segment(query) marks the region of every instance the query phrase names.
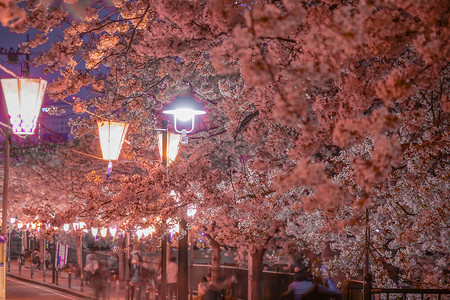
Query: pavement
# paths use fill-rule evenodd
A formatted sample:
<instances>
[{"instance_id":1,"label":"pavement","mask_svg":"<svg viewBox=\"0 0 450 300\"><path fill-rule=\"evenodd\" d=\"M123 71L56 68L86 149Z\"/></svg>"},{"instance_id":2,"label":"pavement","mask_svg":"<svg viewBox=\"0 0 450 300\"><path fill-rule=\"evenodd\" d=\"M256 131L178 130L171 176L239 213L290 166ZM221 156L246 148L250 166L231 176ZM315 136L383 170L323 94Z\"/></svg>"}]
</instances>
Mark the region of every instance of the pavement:
<instances>
[{"instance_id":1,"label":"pavement","mask_svg":"<svg viewBox=\"0 0 450 300\"><path fill-rule=\"evenodd\" d=\"M63 272L59 273L57 282L52 283L52 271L47 269L44 275L44 270L37 270L33 267L33 273L30 267L21 267L19 270L19 264L11 260L9 272L7 268L6 276L26 282L38 285L65 293L76 297L79 299L95 299L94 288L87 286L84 282L82 286L80 277L76 277L70 274L70 285L69 282L69 272ZM110 281L106 293L106 299L112 299L121 300L126 299L126 286L125 282L117 280L118 281ZM147 295L146 291L141 291L141 300L153 299L153 295Z\"/></svg>"}]
</instances>

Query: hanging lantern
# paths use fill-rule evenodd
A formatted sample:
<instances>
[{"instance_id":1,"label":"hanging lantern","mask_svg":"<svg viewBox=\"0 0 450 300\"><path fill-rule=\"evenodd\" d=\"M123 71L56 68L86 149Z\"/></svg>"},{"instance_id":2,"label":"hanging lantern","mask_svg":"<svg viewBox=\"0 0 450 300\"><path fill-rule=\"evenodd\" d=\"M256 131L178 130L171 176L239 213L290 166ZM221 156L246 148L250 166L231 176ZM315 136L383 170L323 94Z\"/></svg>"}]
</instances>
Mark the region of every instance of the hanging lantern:
<instances>
[{"instance_id":1,"label":"hanging lantern","mask_svg":"<svg viewBox=\"0 0 450 300\"><path fill-rule=\"evenodd\" d=\"M15 223L16 219L15 217L11 217L10 219L10 223L13 224Z\"/></svg>"},{"instance_id":2,"label":"hanging lantern","mask_svg":"<svg viewBox=\"0 0 450 300\"><path fill-rule=\"evenodd\" d=\"M73 225L73 229L76 231L80 229L80 226L78 222L76 222L71 225Z\"/></svg>"},{"instance_id":3,"label":"hanging lantern","mask_svg":"<svg viewBox=\"0 0 450 300\"><path fill-rule=\"evenodd\" d=\"M31 227L33 230L36 229L37 224L33 222L32 224L31 222Z\"/></svg>"},{"instance_id":4,"label":"hanging lantern","mask_svg":"<svg viewBox=\"0 0 450 300\"><path fill-rule=\"evenodd\" d=\"M10 78L6 79L0 79L4 97L5 99L9 116L12 130L14 134L33 134L36 127L38 117L43 100L47 81L42 79L18 78Z\"/></svg>"},{"instance_id":5,"label":"hanging lantern","mask_svg":"<svg viewBox=\"0 0 450 300\"><path fill-rule=\"evenodd\" d=\"M101 236L104 238L106 237L107 233L107 228L102 228L100 231Z\"/></svg>"},{"instance_id":6,"label":"hanging lantern","mask_svg":"<svg viewBox=\"0 0 450 300\"><path fill-rule=\"evenodd\" d=\"M103 158L103 159L108 161L117 160L119 156L129 124L120 122L98 121L97 123L99 131L100 140Z\"/></svg>"},{"instance_id":7,"label":"hanging lantern","mask_svg":"<svg viewBox=\"0 0 450 300\"><path fill-rule=\"evenodd\" d=\"M170 165L176 158L178 152L181 139L182 136L179 134L171 133L167 133L167 164ZM159 132L158 137L158 145L160 156L161 158L162 156L162 146L163 134Z\"/></svg>"},{"instance_id":8,"label":"hanging lantern","mask_svg":"<svg viewBox=\"0 0 450 300\"><path fill-rule=\"evenodd\" d=\"M23 226L23 223L20 221L19 220L17 227L18 226L19 231Z\"/></svg>"},{"instance_id":9,"label":"hanging lantern","mask_svg":"<svg viewBox=\"0 0 450 300\"><path fill-rule=\"evenodd\" d=\"M82 230L86 228L86 223L84 222L79 222L79 228Z\"/></svg>"},{"instance_id":10,"label":"hanging lantern","mask_svg":"<svg viewBox=\"0 0 450 300\"><path fill-rule=\"evenodd\" d=\"M93 227L91 228L92 234L95 238L96 237L98 232L98 229Z\"/></svg>"},{"instance_id":11,"label":"hanging lantern","mask_svg":"<svg viewBox=\"0 0 450 300\"><path fill-rule=\"evenodd\" d=\"M109 227L109 231L111 235L111 236L115 237L117 231L117 227L111 227L110 229Z\"/></svg>"},{"instance_id":12,"label":"hanging lantern","mask_svg":"<svg viewBox=\"0 0 450 300\"><path fill-rule=\"evenodd\" d=\"M137 231L136 229L136 235L138 236L138 240L139 238L140 240L143 235L143 230L142 229L138 229Z\"/></svg>"},{"instance_id":13,"label":"hanging lantern","mask_svg":"<svg viewBox=\"0 0 450 300\"><path fill-rule=\"evenodd\" d=\"M68 224L64 224L63 227L64 231L66 231L66 233L69 229L70 225Z\"/></svg>"}]
</instances>

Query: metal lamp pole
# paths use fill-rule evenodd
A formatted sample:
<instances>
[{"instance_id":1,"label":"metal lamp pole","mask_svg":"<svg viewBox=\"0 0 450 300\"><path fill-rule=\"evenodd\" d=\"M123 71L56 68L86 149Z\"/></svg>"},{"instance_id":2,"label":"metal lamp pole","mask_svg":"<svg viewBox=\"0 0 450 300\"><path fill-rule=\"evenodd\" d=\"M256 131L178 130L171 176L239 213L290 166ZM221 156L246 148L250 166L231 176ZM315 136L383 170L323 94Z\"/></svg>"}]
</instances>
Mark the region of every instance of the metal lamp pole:
<instances>
[{"instance_id":1,"label":"metal lamp pole","mask_svg":"<svg viewBox=\"0 0 450 300\"><path fill-rule=\"evenodd\" d=\"M195 115L202 115L206 113L201 106L195 99L192 86L190 83L190 92L187 94L178 96L167 106L163 112L165 114L169 114L174 115L174 128L176 132L181 133L182 137L181 140L181 144L187 144L187 138L186 134L194 131ZM186 235L179 240L178 256L177 293L177 300L187 300L189 295L188 282L188 236ZM167 166L167 121L163 121L163 144L162 148L163 156L163 162L164 166ZM177 125L177 119L184 121L191 121L191 126L189 130L185 129L178 130ZM186 233L187 224L186 220L180 220L180 233ZM162 267L166 268L166 260L162 266ZM161 270L165 272L165 268ZM165 247L166 244L162 245Z\"/></svg>"},{"instance_id":2,"label":"metal lamp pole","mask_svg":"<svg viewBox=\"0 0 450 300\"><path fill-rule=\"evenodd\" d=\"M9 167L10 147L11 136L8 131L5 138L4 161L4 167L3 190L2 215L1 231L2 235L7 233L7 219L8 197L9 171ZM5 281L6 271L5 267L6 259L6 243L2 243L0 247L0 270L2 279L0 282L0 299L6 299L6 286Z\"/></svg>"},{"instance_id":3,"label":"metal lamp pole","mask_svg":"<svg viewBox=\"0 0 450 300\"><path fill-rule=\"evenodd\" d=\"M166 287L167 265L167 236L162 240L161 249L161 294L159 298L161 300L166 298ZM167 172L168 151L167 147L168 139L168 121L163 119L162 124L162 164Z\"/></svg>"}]
</instances>

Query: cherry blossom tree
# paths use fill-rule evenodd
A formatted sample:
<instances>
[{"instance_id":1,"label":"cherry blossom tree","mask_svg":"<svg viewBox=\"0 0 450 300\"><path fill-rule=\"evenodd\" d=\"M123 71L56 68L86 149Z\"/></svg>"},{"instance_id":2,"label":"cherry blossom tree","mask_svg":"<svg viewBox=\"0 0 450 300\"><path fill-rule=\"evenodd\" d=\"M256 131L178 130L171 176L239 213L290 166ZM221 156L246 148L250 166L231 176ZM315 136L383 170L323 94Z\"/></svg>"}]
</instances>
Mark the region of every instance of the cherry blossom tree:
<instances>
[{"instance_id":1,"label":"cherry blossom tree","mask_svg":"<svg viewBox=\"0 0 450 300\"><path fill-rule=\"evenodd\" d=\"M162 211L166 217L181 215L189 204L197 204L211 237L220 244L241 246L261 262L264 252L282 244L288 250L293 244L299 249L308 248L318 253L329 243L338 255L328 262L335 272L354 277L361 266L360 254L367 242L365 235L365 211L369 211L369 225L373 234L368 247L372 256L372 270L380 282L391 284L392 276L388 266L399 267L402 279L414 285L441 286L448 259L448 200L448 128L449 52L448 5L443 1L286 1L181 1L123 1L75 3L77 14L71 14L53 2L27 2L26 15L12 22L8 14L13 6L2 16L2 22L18 32L33 27L41 31L25 46L32 47L47 42L53 28L62 27L65 33L34 61L48 72L59 72L60 78L49 85L49 93L56 99L67 101L87 117L72 122L75 137L84 139L95 134L94 120L102 119L127 121L131 124L124 156L140 171L124 173L114 193L105 194L100 185L82 191L90 194L91 203L72 208L98 212L100 204L105 220L114 221L120 208L128 213L119 218L132 219ZM162 107L175 96L189 91L189 84L208 113L191 137L189 146L167 174L160 168L153 169L143 153L154 148ZM170 200L169 190L179 191L182 203ZM88 89L88 96L68 100L82 89ZM412 265L421 264L421 275L416 277ZM259 298L259 286L252 286L254 300Z\"/></svg>"}]
</instances>

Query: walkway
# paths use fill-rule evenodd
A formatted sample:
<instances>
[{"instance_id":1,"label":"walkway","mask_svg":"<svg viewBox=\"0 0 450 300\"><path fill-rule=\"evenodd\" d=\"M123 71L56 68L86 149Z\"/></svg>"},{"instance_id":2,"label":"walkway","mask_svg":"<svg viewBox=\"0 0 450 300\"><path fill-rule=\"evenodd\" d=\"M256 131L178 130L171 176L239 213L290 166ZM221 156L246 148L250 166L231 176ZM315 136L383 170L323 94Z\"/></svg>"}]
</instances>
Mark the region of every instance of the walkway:
<instances>
[{"instance_id":1,"label":"walkway","mask_svg":"<svg viewBox=\"0 0 450 300\"><path fill-rule=\"evenodd\" d=\"M45 274L43 270L37 270L34 267L32 272L31 267L24 268L23 266L19 271L19 264L15 261L11 261L10 267L10 271L7 270L7 276L16 279L60 291L74 296L80 299L94 299L94 289L81 283L80 278L66 272L59 273L58 279L52 284L52 270L46 270ZM125 283L118 280L113 282L108 282L108 287L106 293L106 299L111 299L122 300L126 299L126 291ZM154 298L153 293L146 293L146 291L136 291L136 297L140 293L140 300L153 300Z\"/></svg>"}]
</instances>

